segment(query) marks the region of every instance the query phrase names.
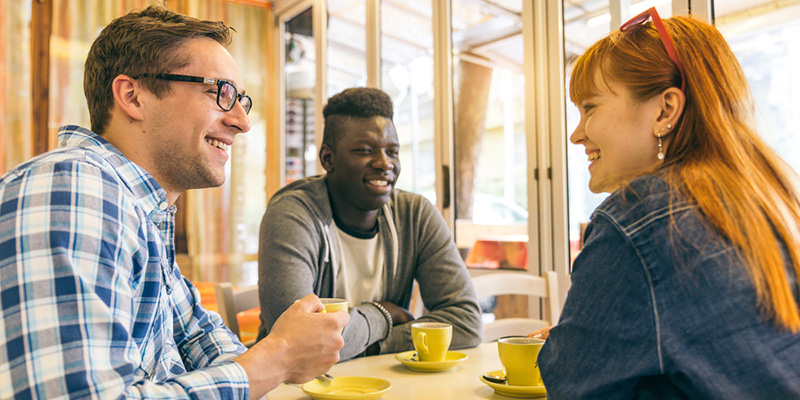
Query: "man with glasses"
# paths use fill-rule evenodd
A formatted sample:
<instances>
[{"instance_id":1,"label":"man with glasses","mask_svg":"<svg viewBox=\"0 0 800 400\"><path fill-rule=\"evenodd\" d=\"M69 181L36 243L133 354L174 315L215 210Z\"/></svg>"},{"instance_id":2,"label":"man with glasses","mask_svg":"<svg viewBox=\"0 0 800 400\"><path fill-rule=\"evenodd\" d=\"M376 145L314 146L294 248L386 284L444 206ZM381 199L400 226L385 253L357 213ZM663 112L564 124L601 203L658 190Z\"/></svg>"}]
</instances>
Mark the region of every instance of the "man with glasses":
<instances>
[{"instance_id":1,"label":"man with glasses","mask_svg":"<svg viewBox=\"0 0 800 400\"><path fill-rule=\"evenodd\" d=\"M252 106L252 101L250 97L244 94L239 94L235 85L231 82L226 80L200 77L196 76L173 74L154 74L144 73L133 78L150 78L168 81L183 82L190 82L207 84L211 84L217 86L216 101L217 105L225 111L230 111L238 101L248 115Z\"/></svg>"},{"instance_id":2,"label":"man with glasses","mask_svg":"<svg viewBox=\"0 0 800 400\"><path fill-rule=\"evenodd\" d=\"M174 255L174 202L185 190L222 185L225 178L224 167L236 135L250 130L248 115L252 102L244 92L237 65L226 49L231 39L230 28L222 23L198 20L155 6L115 19L95 40L86 61L84 86L90 112L92 131L72 125L59 129L59 148L24 163L0 179L0 398L123 398L259 398L282 382L304 382L328 370L339 358L338 353L344 344L340 332L350 318L346 313L316 313L324 308L317 297L309 295L286 310L269 336L248 350L223 324L218 314L208 312L200 305L198 291L180 274Z\"/></svg>"}]
</instances>

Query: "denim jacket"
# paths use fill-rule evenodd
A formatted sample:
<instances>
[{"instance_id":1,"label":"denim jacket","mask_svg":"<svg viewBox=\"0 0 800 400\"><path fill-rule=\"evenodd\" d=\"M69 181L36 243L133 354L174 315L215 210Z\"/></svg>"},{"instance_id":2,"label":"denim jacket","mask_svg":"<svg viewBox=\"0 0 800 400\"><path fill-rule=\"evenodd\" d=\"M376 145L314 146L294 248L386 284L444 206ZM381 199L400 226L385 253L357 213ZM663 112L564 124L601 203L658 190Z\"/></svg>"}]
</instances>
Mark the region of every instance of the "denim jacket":
<instances>
[{"instance_id":1,"label":"denim jacket","mask_svg":"<svg viewBox=\"0 0 800 400\"><path fill-rule=\"evenodd\" d=\"M800 336L778 329L762 315L757 305L755 291L739 252L711 226L698 209L657 176L647 175L634 180L628 187L616 191L595 211L585 234L585 246L574 264L571 287L558 325L552 329L538 359L549 399L601 398L606 399L654 398L733 399L800 399ZM788 273L797 299L797 281L792 272Z\"/></svg>"}]
</instances>

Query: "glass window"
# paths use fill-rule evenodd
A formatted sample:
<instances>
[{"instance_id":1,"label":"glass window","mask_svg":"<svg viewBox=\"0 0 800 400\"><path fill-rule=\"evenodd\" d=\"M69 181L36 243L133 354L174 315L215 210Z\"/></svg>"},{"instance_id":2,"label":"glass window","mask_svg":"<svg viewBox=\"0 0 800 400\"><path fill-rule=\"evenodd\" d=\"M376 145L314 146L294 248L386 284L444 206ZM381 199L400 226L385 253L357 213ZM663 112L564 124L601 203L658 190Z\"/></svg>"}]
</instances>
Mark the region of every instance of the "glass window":
<instances>
[{"instance_id":1,"label":"glass window","mask_svg":"<svg viewBox=\"0 0 800 400\"><path fill-rule=\"evenodd\" d=\"M366 34L365 30L366 0L328 0L327 6L328 14L328 29L327 36L328 40L327 59L327 97L330 97L350 87L365 87L367 83L366 60Z\"/></svg>"},{"instance_id":2,"label":"glass window","mask_svg":"<svg viewBox=\"0 0 800 400\"><path fill-rule=\"evenodd\" d=\"M800 78L796 73L800 68L800 5L776 1L762 2L745 2L737 3L716 1L715 5L716 25L726 38L737 58L746 76L756 104L756 119L758 132L775 151L796 171L800 171L800 159L795 155L800 147L800 104Z\"/></svg>"},{"instance_id":3,"label":"glass window","mask_svg":"<svg viewBox=\"0 0 800 400\"><path fill-rule=\"evenodd\" d=\"M486 238L486 225L491 225L492 238L517 243L526 242L528 216L527 173L528 163L525 126L525 82L523 69L522 0L504 1L502 5L483 1L469 0L452 0L453 85L454 111L454 156L456 237L460 247L472 248L475 242ZM527 257L520 263L505 263L501 260L487 260L471 265L475 257L467 256L468 266L496 265L509 268L527 269Z\"/></svg>"},{"instance_id":4,"label":"glass window","mask_svg":"<svg viewBox=\"0 0 800 400\"><path fill-rule=\"evenodd\" d=\"M312 26L312 7L285 22L285 83L286 87L285 122L285 158L286 182L290 183L298 179L308 176L316 175L316 168L317 150L315 142L315 133L314 90L316 83L316 54Z\"/></svg>"},{"instance_id":5,"label":"glass window","mask_svg":"<svg viewBox=\"0 0 800 400\"><path fill-rule=\"evenodd\" d=\"M394 108L394 121L400 142L400 158L402 172L397 184L397 188L423 194L435 203L435 171L433 94L433 39L431 22L432 10L430 0L414 0L406 1L384 0L381 4L380 14L381 18L381 88L392 97Z\"/></svg>"}]
</instances>

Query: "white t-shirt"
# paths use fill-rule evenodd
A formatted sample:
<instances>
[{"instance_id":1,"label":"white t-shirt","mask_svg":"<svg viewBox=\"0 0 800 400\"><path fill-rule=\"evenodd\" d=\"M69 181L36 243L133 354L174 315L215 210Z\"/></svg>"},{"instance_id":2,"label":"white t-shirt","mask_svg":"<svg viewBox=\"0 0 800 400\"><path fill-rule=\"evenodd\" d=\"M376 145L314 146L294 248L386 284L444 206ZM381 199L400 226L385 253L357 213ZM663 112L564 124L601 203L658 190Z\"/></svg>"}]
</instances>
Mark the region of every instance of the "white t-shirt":
<instances>
[{"instance_id":1,"label":"white t-shirt","mask_svg":"<svg viewBox=\"0 0 800 400\"><path fill-rule=\"evenodd\" d=\"M339 269L336 275L336 289L337 297L343 297L352 305L359 305L365 302L378 301L382 299L382 285L385 256L380 233L375 234L372 238L364 239L353 236L336 226L340 251L340 258Z\"/></svg>"}]
</instances>

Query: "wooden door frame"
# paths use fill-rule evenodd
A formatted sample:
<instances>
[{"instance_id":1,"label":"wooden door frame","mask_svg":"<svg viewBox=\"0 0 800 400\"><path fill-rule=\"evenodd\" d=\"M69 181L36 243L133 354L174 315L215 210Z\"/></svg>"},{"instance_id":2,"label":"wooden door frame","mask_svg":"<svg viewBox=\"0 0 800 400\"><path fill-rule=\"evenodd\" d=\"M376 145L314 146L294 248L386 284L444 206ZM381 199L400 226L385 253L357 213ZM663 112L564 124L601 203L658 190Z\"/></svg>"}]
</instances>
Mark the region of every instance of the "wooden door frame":
<instances>
[{"instance_id":1,"label":"wooden door frame","mask_svg":"<svg viewBox=\"0 0 800 400\"><path fill-rule=\"evenodd\" d=\"M52 0L36 0L32 2L31 41L31 63L32 67L31 80L31 98L32 120L31 129L33 156L49 151L49 135L48 131L49 109L49 96L50 44L52 29Z\"/></svg>"}]
</instances>

